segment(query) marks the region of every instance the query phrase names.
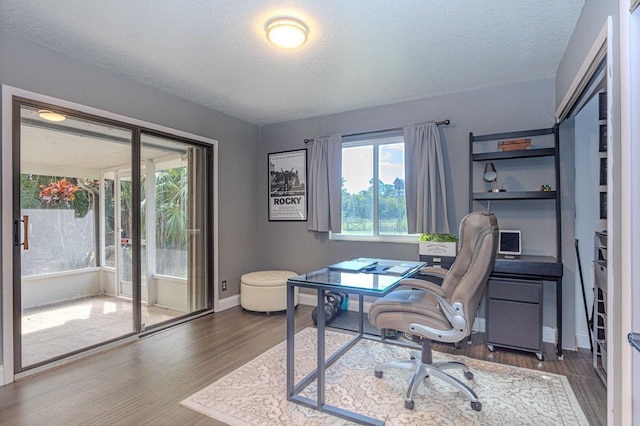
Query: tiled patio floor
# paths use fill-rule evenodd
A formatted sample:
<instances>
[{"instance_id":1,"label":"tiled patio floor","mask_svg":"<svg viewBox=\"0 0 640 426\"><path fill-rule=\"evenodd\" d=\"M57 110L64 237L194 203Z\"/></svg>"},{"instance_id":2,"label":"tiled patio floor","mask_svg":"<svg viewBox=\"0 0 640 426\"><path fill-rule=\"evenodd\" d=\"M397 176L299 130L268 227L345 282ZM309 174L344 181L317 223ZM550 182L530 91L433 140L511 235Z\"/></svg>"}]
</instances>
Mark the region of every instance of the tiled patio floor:
<instances>
[{"instance_id":1,"label":"tiled patio floor","mask_svg":"<svg viewBox=\"0 0 640 426\"><path fill-rule=\"evenodd\" d=\"M26 366L128 334L132 331L132 304L129 300L107 296L97 296L95 297L25 310L23 314L22 327L22 365ZM142 322L148 326L174 318L185 313L153 306L142 306Z\"/></svg>"}]
</instances>

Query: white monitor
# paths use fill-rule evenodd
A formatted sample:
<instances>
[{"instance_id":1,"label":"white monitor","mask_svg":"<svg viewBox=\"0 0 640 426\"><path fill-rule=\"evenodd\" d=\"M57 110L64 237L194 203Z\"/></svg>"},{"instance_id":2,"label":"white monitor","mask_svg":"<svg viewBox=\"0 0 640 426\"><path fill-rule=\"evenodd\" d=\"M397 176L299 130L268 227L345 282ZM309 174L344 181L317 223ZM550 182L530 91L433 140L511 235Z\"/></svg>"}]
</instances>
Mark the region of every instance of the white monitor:
<instances>
[{"instance_id":1,"label":"white monitor","mask_svg":"<svg viewBox=\"0 0 640 426\"><path fill-rule=\"evenodd\" d=\"M499 235L498 254L504 255L507 257L513 257L521 255L521 230L500 230Z\"/></svg>"}]
</instances>

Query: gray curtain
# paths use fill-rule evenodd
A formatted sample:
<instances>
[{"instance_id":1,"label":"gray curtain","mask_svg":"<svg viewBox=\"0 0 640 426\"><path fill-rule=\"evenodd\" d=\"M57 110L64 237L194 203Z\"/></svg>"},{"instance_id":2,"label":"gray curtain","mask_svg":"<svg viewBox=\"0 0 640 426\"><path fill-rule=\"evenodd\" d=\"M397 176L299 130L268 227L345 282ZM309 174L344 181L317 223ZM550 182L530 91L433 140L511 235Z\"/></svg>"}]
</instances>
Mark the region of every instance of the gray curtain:
<instances>
[{"instance_id":1,"label":"gray curtain","mask_svg":"<svg viewBox=\"0 0 640 426\"><path fill-rule=\"evenodd\" d=\"M433 122L427 122L403 128L405 147L405 187L408 231L411 234L428 232L433 233L449 233L449 226L447 216L447 208L443 161L439 131L438 126Z\"/></svg>"},{"instance_id":2,"label":"gray curtain","mask_svg":"<svg viewBox=\"0 0 640 426\"><path fill-rule=\"evenodd\" d=\"M314 139L311 155L309 174L308 201L308 230L323 232L331 231L337 233L341 232L341 201L342 179L341 161L342 149L342 139L340 135L325 137L319 137Z\"/></svg>"}]
</instances>

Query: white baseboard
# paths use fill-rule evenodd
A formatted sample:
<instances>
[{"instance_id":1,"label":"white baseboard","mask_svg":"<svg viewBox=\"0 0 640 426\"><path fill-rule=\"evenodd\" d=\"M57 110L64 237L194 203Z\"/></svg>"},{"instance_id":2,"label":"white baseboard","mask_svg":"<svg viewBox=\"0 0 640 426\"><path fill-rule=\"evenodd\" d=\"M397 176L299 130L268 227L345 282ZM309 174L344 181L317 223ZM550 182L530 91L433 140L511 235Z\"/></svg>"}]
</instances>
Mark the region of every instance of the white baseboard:
<instances>
[{"instance_id":1,"label":"white baseboard","mask_svg":"<svg viewBox=\"0 0 640 426\"><path fill-rule=\"evenodd\" d=\"M549 342L555 344L557 340L556 328L544 326L543 329L543 342ZM314 294L300 293L299 300L300 304L314 306L316 305L317 296ZM472 329L475 332L484 332L486 328L485 325L485 318L476 317ZM349 300L349 311L359 311L359 300ZM368 312L371 302L364 301L364 311Z\"/></svg>"},{"instance_id":2,"label":"white baseboard","mask_svg":"<svg viewBox=\"0 0 640 426\"><path fill-rule=\"evenodd\" d=\"M218 311L223 311L240 305L240 296L238 293L237 295L231 296L223 299L219 299L218 302Z\"/></svg>"},{"instance_id":3,"label":"white baseboard","mask_svg":"<svg viewBox=\"0 0 640 426\"><path fill-rule=\"evenodd\" d=\"M589 348L590 350L591 346L590 339L588 334L578 333L576 335L576 344L578 348Z\"/></svg>"}]
</instances>

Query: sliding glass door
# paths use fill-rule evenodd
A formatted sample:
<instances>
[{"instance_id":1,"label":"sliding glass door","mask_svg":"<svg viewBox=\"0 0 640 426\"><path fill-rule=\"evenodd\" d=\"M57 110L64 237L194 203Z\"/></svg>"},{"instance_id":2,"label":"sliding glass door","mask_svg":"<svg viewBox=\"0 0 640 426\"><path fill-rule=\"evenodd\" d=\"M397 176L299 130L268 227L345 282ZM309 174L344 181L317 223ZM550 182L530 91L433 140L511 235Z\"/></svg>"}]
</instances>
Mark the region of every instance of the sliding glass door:
<instances>
[{"instance_id":1,"label":"sliding glass door","mask_svg":"<svg viewBox=\"0 0 640 426\"><path fill-rule=\"evenodd\" d=\"M207 307L208 291L206 284L207 246L206 232L207 194L207 154L205 148L164 137L143 133L141 137L141 205L140 218L142 238L142 259L143 271L141 292L144 325L148 326L163 320L161 316L145 316L146 308L161 306L170 310L187 313L197 312Z\"/></svg>"},{"instance_id":2,"label":"sliding glass door","mask_svg":"<svg viewBox=\"0 0 640 426\"><path fill-rule=\"evenodd\" d=\"M14 369L17 373L139 333L151 327L160 327L211 307L211 266L205 261L210 254L211 228L209 223L212 147L195 142L60 108L61 115L42 113L56 108L14 98L14 174L14 263Z\"/></svg>"}]
</instances>

